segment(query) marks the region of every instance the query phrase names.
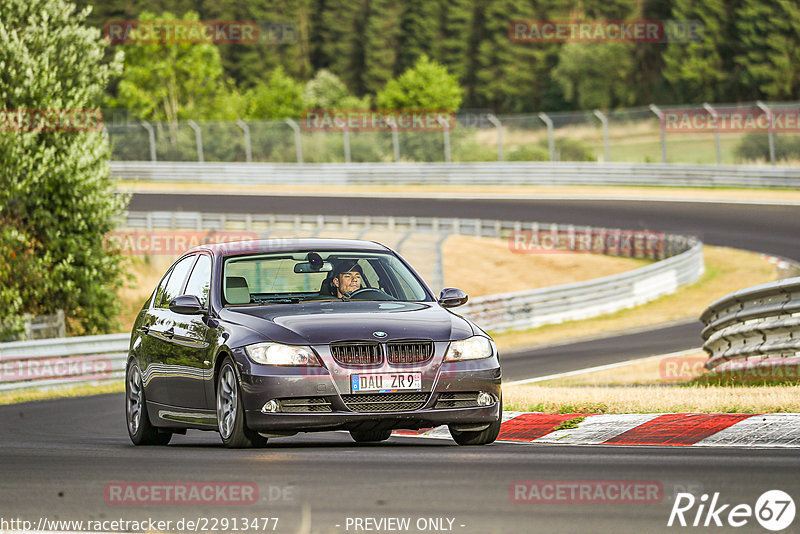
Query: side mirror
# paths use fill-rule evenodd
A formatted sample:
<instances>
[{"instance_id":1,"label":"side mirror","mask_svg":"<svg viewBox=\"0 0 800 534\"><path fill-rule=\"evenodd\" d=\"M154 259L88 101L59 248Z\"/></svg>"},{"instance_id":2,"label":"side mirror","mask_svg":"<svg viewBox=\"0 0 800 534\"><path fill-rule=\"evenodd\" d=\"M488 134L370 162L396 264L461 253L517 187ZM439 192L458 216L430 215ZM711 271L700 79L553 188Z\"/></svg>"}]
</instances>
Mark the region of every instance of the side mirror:
<instances>
[{"instance_id":1,"label":"side mirror","mask_svg":"<svg viewBox=\"0 0 800 534\"><path fill-rule=\"evenodd\" d=\"M442 289L438 301L441 306L446 308L455 307L465 304L468 299L468 295L461 289L449 287Z\"/></svg>"},{"instance_id":2,"label":"side mirror","mask_svg":"<svg viewBox=\"0 0 800 534\"><path fill-rule=\"evenodd\" d=\"M169 308L172 312L185 315L194 315L202 313L203 308L197 296L193 295L184 295L174 298L169 304Z\"/></svg>"}]
</instances>

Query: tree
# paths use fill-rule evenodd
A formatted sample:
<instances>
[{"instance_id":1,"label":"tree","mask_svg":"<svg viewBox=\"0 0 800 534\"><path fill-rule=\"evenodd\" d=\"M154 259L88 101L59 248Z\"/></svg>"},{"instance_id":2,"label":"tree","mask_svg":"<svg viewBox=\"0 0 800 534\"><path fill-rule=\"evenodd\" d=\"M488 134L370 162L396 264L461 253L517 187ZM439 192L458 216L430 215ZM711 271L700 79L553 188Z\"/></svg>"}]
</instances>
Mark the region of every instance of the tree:
<instances>
[{"instance_id":1,"label":"tree","mask_svg":"<svg viewBox=\"0 0 800 534\"><path fill-rule=\"evenodd\" d=\"M138 44L125 46L125 68L117 89L118 95L111 104L132 109L139 118L173 123L180 119L238 119L237 109L231 107L224 97L233 92L232 86L225 77L218 48L212 44L183 43L179 44ZM140 21L159 20L178 20L172 13L165 12L158 16L145 10L140 17ZM200 16L194 12L187 12L181 20L198 21Z\"/></svg>"},{"instance_id":2,"label":"tree","mask_svg":"<svg viewBox=\"0 0 800 534\"><path fill-rule=\"evenodd\" d=\"M0 127L0 242L0 307L3 311L0 338L7 337L19 327L23 313L47 314L63 308L67 317L70 333L107 333L114 325L118 306L115 294L121 280L121 260L104 249L104 235L113 229L126 201L115 194L115 186L109 175L109 143L102 131L45 131L81 128L87 123L52 123L47 128L38 123L23 127ZM87 117L92 113L67 110L87 110L98 106L109 79L119 70L121 57L109 62L103 62L105 45L98 30L83 25L87 12L75 12L75 7L63 0L5 0L0 7L0 108L30 118L34 110L48 110L63 117Z\"/></svg>"},{"instance_id":3,"label":"tree","mask_svg":"<svg viewBox=\"0 0 800 534\"><path fill-rule=\"evenodd\" d=\"M529 1L523 0L481 0L479 15L476 10L476 40L474 74L468 85L471 105L491 108L496 111L519 112L531 107L537 109L547 84L547 76L543 76L543 68L546 64L545 58L551 46L526 43L513 42L509 37L508 31L510 21L516 19L536 19Z\"/></svg>"},{"instance_id":4,"label":"tree","mask_svg":"<svg viewBox=\"0 0 800 534\"><path fill-rule=\"evenodd\" d=\"M351 95L345 85L336 75L325 69L320 69L314 78L306 83L303 94L305 105L307 109L369 109L369 99L365 97L361 99Z\"/></svg>"},{"instance_id":5,"label":"tree","mask_svg":"<svg viewBox=\"0 0 800 534\"><path fill-rule=\"evenodd\" d=\"M397 78L390 80L386 85L376 96L376 101L379 108L390 109L419 109L455 111L459 109L462 99L463 92L454 76L449 73L445 67L430 60L427 56L423 54L412 67Z\"/></svg>"},{"instance_id":6,"label":"tree","mask_svg":"<svg viewBox=\"0 0 800 534\"><path fill-rule=\"evenodd\" d=\"M744 45L736 61L744 70L743 79L758 92L758 96L773 100L782 100L795 99L800 92L800 56L796 52L800 46L800 6L794 1L781 0L777 1L745 0L739 12L737 28Z\"/></svg>"},{"instance_id":7,"label":"tree","mask_svg":"<svg viewBox=\"0 0 800 534\"><path fill-rule=\"evenodd\" d=\"M437 26L441 0L410 0L395 4L403 7L398 27L401 31L399 36L400 42L398 48L395 74L399 74L412 66L421 55L425 54L431 57L437 57L439 33Z\"/></svg>"},{"instance_id":8,"label":"tree","mask_svg":"<svg viewBox=\"0 0 800 534\"><path fill-rule=\"evenodd\" d=\"M355 95L363 95L365 91L363 76L365 67L363 34L368 14L368 0L326 0L318 12L318 17L321 23L316 29L319 35L316 45L317 68L327 68L339 77Z\"/></svg>"},{"instance_id":9,"label":"tree","mask_svg":"<svg viewBox=\"0 0 800 534\"><path fill-rule=\"evenodd\" d=\"M369 15L367 19L363 37L364 64L363 83L365 92L374 93L384 86L388 80L394 77L398 51L404 48L399 42L399 38L401 30L400 23L402 4L394 0L372 0L369 5Z\"/></svg>"},{"instance_id":10,"label":"tree","mask_svg":"<svg viewBox=\"0 0 800 534\"><path fill-rule=\"evenodd\" d=\"M568 100L578 109L608 109L621 105L629 105L631 101L630 89L626 82L629 76L631 67L631 46L625 43L567 43L561 48L558 65L552 73L553 79L560 84Z\"/></svg>"},{"instance_id":11,"label":"tree","mask_svg":"<svg viewBox=\"0 0 800 534\"><path fill-rule=\"evenodd\" d=\"M301 85L286 74L282 67L277 67L272 73L268 81L248 91L245 96L247 103L246 117L253 119L275 119L291 117L299 117L304 108L303 95L303 89Z\"/></svg>"},{"instance_id":12,"label":"tree","mask_svg":"<svg viewBox=\"0 0 800 534\"><path fill-rule=\"evenodd\" d=\"M702 38L694 42L674 42L669 44L664 55L665 65L664 77L671 85L677 101L685 103L692 103L728 101L754 97L751 89L741 83L743 69L737 65L736 59L742 53L742 43L736 29L736 17L743 0L726 0L695 2L694 0L675 0L672 12L672 19L688 21L699 21L703 26Z\"/></svg>"}]
</instances>

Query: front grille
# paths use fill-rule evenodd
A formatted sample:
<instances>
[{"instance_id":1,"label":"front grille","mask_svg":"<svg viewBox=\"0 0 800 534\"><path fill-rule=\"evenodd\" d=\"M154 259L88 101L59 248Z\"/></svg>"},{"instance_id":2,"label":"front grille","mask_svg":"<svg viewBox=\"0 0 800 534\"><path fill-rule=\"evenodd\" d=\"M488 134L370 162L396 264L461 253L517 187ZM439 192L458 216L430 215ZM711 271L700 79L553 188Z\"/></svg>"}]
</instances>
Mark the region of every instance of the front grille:
<instances>
[{"instance_id":1,"label":"front grille","mask_svg":"<svg viewBox=\"0 0 800 534\"><path fill-rule=\"evenodd\" d=\"M435 409L458 408L478 407L477 398L478 392L466 392L462 393L441 393L434 407Z\"/></svg>"},{"instance_id":2,"label":"front grille","mask_svg":"<svg viewBox=\"0 0 800 534\"><path fill-rule=\"evenodd\" d=\"M331 412L332 411L330 403L323 397L312 397L308 398L297 398L281 399L279 400L280 412L289 413Z\"/></svg>"},{"instance_id":3,"label":"front grille","mask_svg":"<svg viewBox=\"0 0 800 534\"><path fill-rule=\"evenodd\" d=\"M402 342L391 342L387 344L387 355L389 363L394 364L417 364L422 363L430 359L433 354L433 341L404 341Z\"/></svg>"},{"instance_id":4,"label":"front grille","mask_svg":"<svg viewBox=\"0 0 800 534\"><path fill-rule=\"evenodd\" d=\"M346 406L351 410L357 412L391 412L410 411L417 410L423 407L427 401L429 393L392 393L390 394L371 394L343 395L342 398Z\"/></svg>"},{"instance_id":5,"label":"front grille","mask_svg":"<svg viewBox=\"0 0 800 534\"><path fill-rule=\"evenodd\" d=\"M359 366L366 366L380 364L382 359L381 354L381 349L379 343L338 343L336 344L331 344L331 353L334 359L339 363L344 365Z\"/></svg>"}]
</instances>

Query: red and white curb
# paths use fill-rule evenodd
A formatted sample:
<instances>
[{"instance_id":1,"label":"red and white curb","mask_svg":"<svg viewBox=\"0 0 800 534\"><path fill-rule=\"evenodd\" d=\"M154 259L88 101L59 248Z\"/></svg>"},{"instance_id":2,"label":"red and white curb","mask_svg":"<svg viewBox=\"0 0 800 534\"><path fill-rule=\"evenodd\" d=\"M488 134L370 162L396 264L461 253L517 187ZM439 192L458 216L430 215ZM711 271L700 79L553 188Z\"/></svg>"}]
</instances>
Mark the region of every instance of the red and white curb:
<instances>
[{"instance_id":1,"label":"red and white curb","mask_svg":"<svg viewBox=\"0 0 800 534\"><path fill-rule=\"evenodd\" d=\"M617 445L686 446L769 447L800 448L800 413L776 414L694 413L638 414L554 414L515 412L505 412L498 441L545 444L590 445ZM446 425L418 431L395 431L395 435L445 439L449 439L450 435ZM585 418L574 428L554 430L560 424L581 417Z\"/></svg>"}]
</instances>

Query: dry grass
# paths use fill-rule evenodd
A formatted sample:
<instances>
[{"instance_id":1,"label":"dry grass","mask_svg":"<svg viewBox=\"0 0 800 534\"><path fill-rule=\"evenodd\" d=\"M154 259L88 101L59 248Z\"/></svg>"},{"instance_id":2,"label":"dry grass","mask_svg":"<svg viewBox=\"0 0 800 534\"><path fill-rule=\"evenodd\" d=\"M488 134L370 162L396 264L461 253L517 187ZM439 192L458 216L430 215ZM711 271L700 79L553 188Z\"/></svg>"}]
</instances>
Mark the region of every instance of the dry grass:
<instances>
[{"instance_id":1,"label":"dry grass","mask_svg":"<svg viewBox=\"0 0 800 534\"><path fill-rule=\"evenodd\" d=\"M544 381L533 384L503 386L504 407L508 410L554 413L668 413L672 412L771 413L800 413L800 398L796 380L781 384L755 386L746 384L725 386L703 384L702 380L708 376L703 366L708 357L703 351L683 355L642 359L622 366Z\"/></svg>"},{"instance_id":2,"label":"dry grass","mask_svg":"<svg viewBox=\"0 0 800 534\"><path fill-rule=\"evenodd\" d=\"M705 370L703 366L707 359L706 352L698 351L687 354L662 358L647 358L634 361L626 365L603 370L584 373L540 382L539 385L554 386L619 386L642 385L673 385L677 383L686 383L704 374Z\"/></svg>"},{"instance_id":3,"label":"dry grass","mask_svg":"<svg viewBox=\"0 0 800 534\"><path fill-rule=\"evenodd\" d=\"M523 254L512 252L505 240L464 236L452 236L444 243L444 270L447 285L463 289L471 296L480 296L545 287L592 279L631 270L651 263L647 260L578 253Z\"/></svg>"},{"instance_id":4,"label":"dry grass","mask_svg":"<svg viewBox=\"0 0 800 534\"><path fill-rule=\"evenodd\" d=\"M775 266L754 253L727 248L704 246L706 270L700 281L675 293L641 306L592 319L545 326L532 330L507 332L493 335L500 349L565 341L611 332L694 318L698 318L701 312L713 301L739 289L774 280L776 276Z\"/></svg>"},{"instance_id":5,"label":"dry grass","mask_svg":"<svg viewBox=\"0 0 800 534\"><path fill-rule=\"evenodd\" d=\"M56 398L73 397L82 397L101 394L122 392L125 390L124 381L120 380L107 383L83 385L71 387L45 388L41 389L32 389L21 391L0 393L0 405Z\"/></svg>"},{"instance_id":6,"label":"dry grass","mask_svg":"<svg viewBox=\"0 0 800 534\"><path fill-rule=\"evenodd\" d=\"M177 257L162 255L157 256L139 256L131 258L128 267L128 279L124 286L118 291L118 296L121 302L122 309L118 319L121 325L120 332L130 332L134 321L143 304L151 294L163 274Z\"/></svg>"},{"instance_id":7,"label":"dry grass","mask_svg":"<svg viewBox=\"0 0 800 534\"><path fill-rule=\"evenodd\" d=\"M596 386L574 387L534 385L503 387L504 406L506 410L543 412L548 413L671 413L675 412L728 413L800 413L800 397L796 386L729 387L717 386L663 386L657 385L618 387L610 386Z\"/></svg>"}]
</instances>

